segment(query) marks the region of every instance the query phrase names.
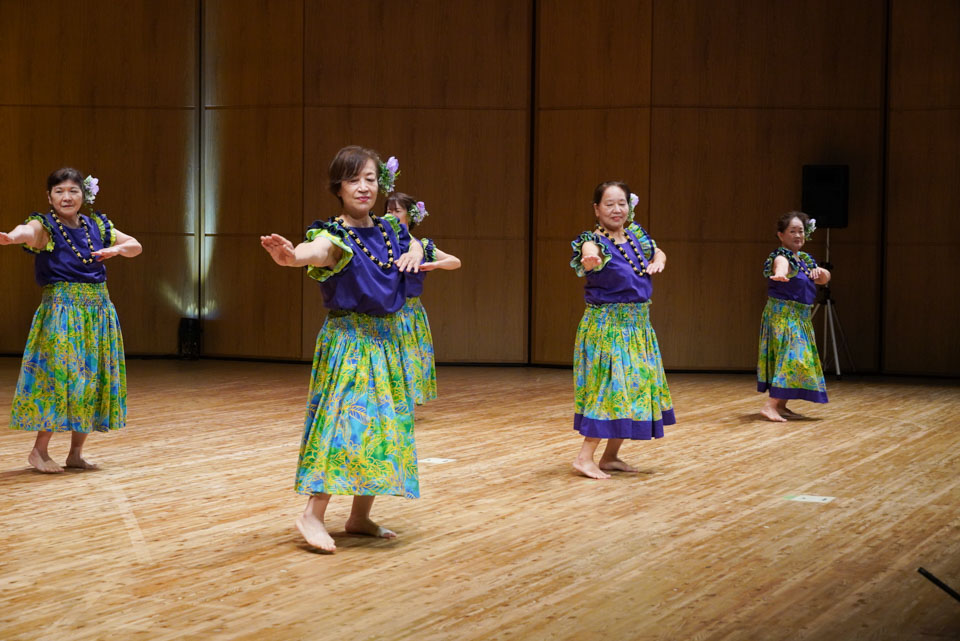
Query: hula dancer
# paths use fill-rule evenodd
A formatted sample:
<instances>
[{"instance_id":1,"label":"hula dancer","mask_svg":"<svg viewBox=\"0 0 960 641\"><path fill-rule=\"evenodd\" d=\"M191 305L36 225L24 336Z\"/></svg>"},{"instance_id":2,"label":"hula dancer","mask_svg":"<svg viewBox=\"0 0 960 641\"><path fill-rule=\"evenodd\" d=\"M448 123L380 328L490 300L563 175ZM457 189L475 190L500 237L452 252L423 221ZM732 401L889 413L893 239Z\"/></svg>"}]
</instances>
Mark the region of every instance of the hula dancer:
<instances>
[{"instance_id":1,"label":"hula dancer","mask_svg":"<svg viewBox=\"0 0 960 641\"><path fill-rule=\"evenodd\" d=\"M804 213L794 211L781 216L777 223L777 233L782 246L768 256L764 266L764 276L768 278L768 299L762 316L757 373L759 393L769 391L769 396L760 413L771 421L781 422L801 416L786 408L788 400L800 399L818 403L828 403L825 383L816 346L814 330L810 318L816 295L816 285L825 285L832 278L828 270L818 267L811 255L800 251L815 229L815 222Z\"/></svg>"},{"instance_id":2,"label":"hula dancer","mask_svg":"<svg viewBox=\"0 0 960 641\"><path fill-rule=\"evenodd\" d=\"M407 363L408 382L413 392L415 403L419 405L437 397L437 391L434 346L427 315L420 299L423 289L423 282L427 272L437 269L454 270L462 266L459 258L438 249L431 239L421 238L426 262L421 265L419 274L408 274L406 301L400 312ZM392 192L386 200L386 213L394 216L412 232L428 214L424 203L402 192Z\"/></svg>"},{"instance_id":3,"label":"hula dancer","mask_svg":"<svg viewBox=\"0 0 960 641\"><path fill-rule=\"evenodd\" d=\"M8 233L0 233L0 245L21 244L34 255L35 277L42 290L42 300L31 324L12 408L10 428L37 432L33 448L27 462L41 473L61 473L64 469L49 456L48 445L54 432L71 432L71 446L65 462L66 468L98 469L81 455L84 443L91 431L106 432L124 427L126 416L126 385L123 341L116 311L108 294L104 261L115 256L135 257L143 250L136 239L117 230L103 213L81 214L83 204L92 205L99 190L98 179L88 176L85 180L77 169L64 168L51 173L47 181L47 198L51 208L46 214L35 213Z\"/></svg>"},{"instance_id":4,"label":"hula dancer","mask_svg":"<svg viewBox=\"0 0 960 641\"><path fill-rule=\"evenodd\" d=\"M319 282L328 315L317 339L305 424L294 489L309 496L304 512L295 524L309 545L332 554L336 547L324 524L325 511L332 494L354 495L353 506L345 527L347 532L391 539L397 534L371 520L370 513L376 495L394 495L417 499L419 490L412 396L407 387L403 365L402 331L397 313L406 301L406 271L417 272L423 256L419 243L412 243L406 229L393 216L377 217L371 215L380 188L391 189L396 170L395 158L383 165L375 151L351 145L338 151L329 168L329 189L341 203L340 215L325 222L317 221L308 228L305 241L295 247L290 241L276 234L261 237L261 243L278 265L307 268L307 274Z\"/></svg>"},{"instance_id":5,"label":"hula dancer","mask_svg":"<svg viewBox=\"0 0 960 641\"><path fill-rule=\"evenodd\" d=\"M618 453L624 439L644 440L663 437L663 426L676 422L655 333L649 321L652 275L663 271L667 257L642 227L632 221L636 198L624 182L603 182L595 189L593 202L597 225L594 232L585 232L572 242L574 253L570 264L580 277L586 275L585 290L586 309L578 328L574 353L575 407L574 426L585 438L573 467L588 478L609 479L608 471L638 472L619 458ZM598 464L594 462L594 455L601 439L609 439Z\"/></svg>"}]
</instances>

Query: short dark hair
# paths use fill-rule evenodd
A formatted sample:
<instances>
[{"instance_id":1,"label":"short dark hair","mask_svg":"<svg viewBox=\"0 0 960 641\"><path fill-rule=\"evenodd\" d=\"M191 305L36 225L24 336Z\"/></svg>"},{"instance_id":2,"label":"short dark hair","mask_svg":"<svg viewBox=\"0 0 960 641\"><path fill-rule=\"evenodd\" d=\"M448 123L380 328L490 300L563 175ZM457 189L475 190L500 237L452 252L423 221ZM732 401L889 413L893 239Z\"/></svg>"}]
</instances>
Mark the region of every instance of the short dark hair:
<instances>
[{"instance_id":1,"label":"short dark hair","mask_svg":"<svg viewBox=\"0 0 960 641\"><path fill-rule=\"evenodd\" d=\"M76 183L86 195L86 191L84 185L84 178L79 170L71 167L64 167L53 172L48 176L47 183L47 191L49 192L56 186L66 181L70 181Z\"/></svg>"},{"instance_id":2,"label":"short dark hair","mask_svg":"<svg viewBox=\"0 0 960 641\"><path fill-rule=\"evenodd\" d=\"M329 191L342 202L339 193L342 182L357 176L369 160L373 160L378 171L381 163L378 153L374 150L354 145L344 147L338 151L331 163L328 170L329 180Z\"/></svg>"},{"instance_id":3,"label":"short dark hair","mask_svg":"<svg viewBox=\"0 0 960 641\"><path fill-rule=\"evenodd\" d=\"M411 196L402 192L391 192L386 200L385 211L388 210L394 206L398 206L405 211L408 212L416 203L415 199ZM417 223L408 217L408 228L412 230L417 224Z\"/></svg>"},{"instance_id":4,"label":"short dark hair","mask_svg":"<svg viewBox=\"0 0 960 641\"><path fill-rule=\"evenodd\" d=\"M602 199L604 192L610 187L617 187L624 191L626 197L628 202L629 203L632 192L627 184L622 181L607 181L599 184L594 191L593 204L598 205Z\"/></svg>"},{"instance_id":5,"label":"short dark hair","mask_svg":"<svg viewBox=\"0 0 960 641\"><path fill-rule=\"evenodd\" d=\"M791 211L780 216L777 221L777 232L784 232L794 218L798 218L805 229L809 221L809 217L806 213L799 211Z\"/></svg>"}]
</instances>

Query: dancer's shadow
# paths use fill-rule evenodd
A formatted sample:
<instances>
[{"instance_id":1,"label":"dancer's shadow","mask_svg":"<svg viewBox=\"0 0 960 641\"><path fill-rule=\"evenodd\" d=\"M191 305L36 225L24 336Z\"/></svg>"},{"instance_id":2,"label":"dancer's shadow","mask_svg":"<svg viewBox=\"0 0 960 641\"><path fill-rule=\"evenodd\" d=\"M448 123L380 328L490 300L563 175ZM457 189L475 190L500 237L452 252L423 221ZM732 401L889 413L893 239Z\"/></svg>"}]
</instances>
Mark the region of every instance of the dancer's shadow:
<instances>
[{"instance_id":1,"label":"dancer's shadow","mask_svg":"<svg viewBox=\"0 0 960 641\"><path fill-rule=\"evenodd\" d=\"M819 422L825 419L817 417L813 417L802 415L798 415L788 418L785 423L771 421L758 412L740 415L736 421L741 425L759 422L772 423L778 425L784 425L792 423L800 423Z\"/></svg>"}]
</instances>

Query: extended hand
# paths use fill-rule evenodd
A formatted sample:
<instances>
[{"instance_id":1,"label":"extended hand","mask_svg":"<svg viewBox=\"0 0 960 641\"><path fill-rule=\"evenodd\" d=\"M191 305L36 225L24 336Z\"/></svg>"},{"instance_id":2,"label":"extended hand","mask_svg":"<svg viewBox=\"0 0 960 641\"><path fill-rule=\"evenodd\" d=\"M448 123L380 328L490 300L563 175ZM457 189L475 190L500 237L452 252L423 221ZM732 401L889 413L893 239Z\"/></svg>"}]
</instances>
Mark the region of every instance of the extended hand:
<instances>
[{"instance_id":1,"label":"extended hand","mask_svg":"<svg viewBox=\"0 0 960 641\"><path fill-rule=\"evenodd\" d=\"M783 282L787 282L790 280L786 274L778 273L774 273L770 278L773 280Z\"/></svg>"},{"instance_id":2,"label":"extended hand","mask_svg":"<svg viewBox=\"0 0 960 641\"><path fill-rule=\"evenodd\" d=\"M4 232L0 232L0 245L4 245L17 244L9 234Z\"/></svg>"},{"instance_id":3,"label":"extended hand","mask_svg":"<svg viewBox=\"0 0 960 641\"><path fill-rule=\"evenodd\" d=\"M405 253L398 258L395 263L398 269L402 272L411 272L416 273L424 267L420 263L423 257L421 252L415 252L411 250Z\"/></svg>"},{"instance_id":4,"label":"extended hand","mask_svg":"<svg viewBox=\"0 0 960 641\"><path fill-rule=\"evenodd\" d=\"M654 261L649 263L646 269L646 274L651 275L663 272L665 265L663 261Z\"/></svg>"},{"instance_id":5,"label":"extended hand","mask_svg":"<svg viewBox=\"0 0 960 641\"><path fill-rule=\"evenodd\" d=\"M598 268L602 264L602 260L599 255L594 255L584 255L581 259L581 264L585 271L592 271Z\"/></svg>"},{"instance_id":6,"label":"extended hand","mask_svg":"<svg viewBox=\"0 0 960 641\"><path fill-rule=\"evenodd\" d=\"M104 248L100 250L92 252L92 256L99 262L103 262L103 261L116 256L120 255L120 249L115 246L112 247Z\"/></svg>"},{"instance_id":7,"label":"extended hand","mask_svg":"<svg viewBox=\"0 0 960 641\"><path fill-rule=\"evenodd\" d=\"M283 266L295 266L296 260L294 246L291 241L277 234L272 234L268 236L260 236L260 242L263 247L277 264Z\"/></svg>"}]
</instances>

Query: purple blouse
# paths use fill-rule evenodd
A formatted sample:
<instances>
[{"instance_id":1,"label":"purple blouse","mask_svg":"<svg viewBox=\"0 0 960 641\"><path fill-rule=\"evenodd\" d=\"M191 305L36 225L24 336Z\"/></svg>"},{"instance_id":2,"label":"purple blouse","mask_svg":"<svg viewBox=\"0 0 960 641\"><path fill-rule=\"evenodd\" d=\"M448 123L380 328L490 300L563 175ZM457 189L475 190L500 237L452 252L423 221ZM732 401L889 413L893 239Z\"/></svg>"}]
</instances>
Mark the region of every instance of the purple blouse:
<instances>
[{"instance_id":1,"label":"purple blouse","mask_svg":"<svg viewBox=\"0 0 960 641\"><path fill-rule=\"evenodd\" d=\"M620 251L613 241L600 234L592 232L585 232L572 242L574 253L571 265L579 275L586 277L584 293L586 303L595 305L614 303L638 303L647 302L652 296L652 279L645 273L638 275ZM625 231L639 250L639 255L629 242L619 245L642 273L653 258L656 244L646 231L633 222ZM585 273L580 262L582 255L582 244L587 241L595 242L599 246L603 263L600 268Z\"/></svg>"},{"instance_id":2,"label":"purple blouse","mask_svg":"<svg viewBox=\"0 0 960 641\"><path fill-rule=\"evenodd\" d=\"M764 265L764 274L768 279L768 297L798 302L809 305L815 303L817 293L816 285L809 277L809 271L818 266L810 255L803 252L796 254L782 247L770 254ZM787 259L789 266L787 282L777 281L771 278L774 272L773 265L774 259L778 256L783 256Z\"/></svg>"},{"instance_id":3,"label":"purple blouse","mask_svg":"<svg viewBox=\"0 0 960 641\"><path fill-rule=\"evenodd\" d=\"M41 214L35 213L28 218L26 222L36 220L42 224L49 237L46 247L37 250L25 245L24 249L35 255L34 267L36 282L42 286L57 282L82 283L102 283L106 281L106 266L95 259L92 263L85 264L77 256L64 238L63 233L67 234L74 246L84 258L90 258L91 251L87 241L87 231L95 251L112 246L116 240L116 234L114 226L104 214L97 212L92 217L79 213L79 218L86 223L86 231L82 222L76 229L62 225L62 231L54 219L52 213Z\"/></svg>"},{"instance_id":4,"label":"purple blouse","mask_svg":"<svg viewBox=\"0 0 960 641\"><path fill-rule=\"evenodd\" d=\"M383 316L398 311L405 303L409 281L407 275L394 266L388 269L382 269L367 256L340 224L331 221L316 221L308 228L306 236L308 241L320 236L326 238L342 250L343 254L338 264L331 268L308 267L308 275L319 281L324 304L328 309L357 312L375 316ZM410 237L407 228L390 215L378 219L391 240L395 260L409 249ZM353 231L368 250L382 262L387 262L388 256L385 241L378 227L374 225L368 228L352 227Z\"/></svg>"}]
</instances>

